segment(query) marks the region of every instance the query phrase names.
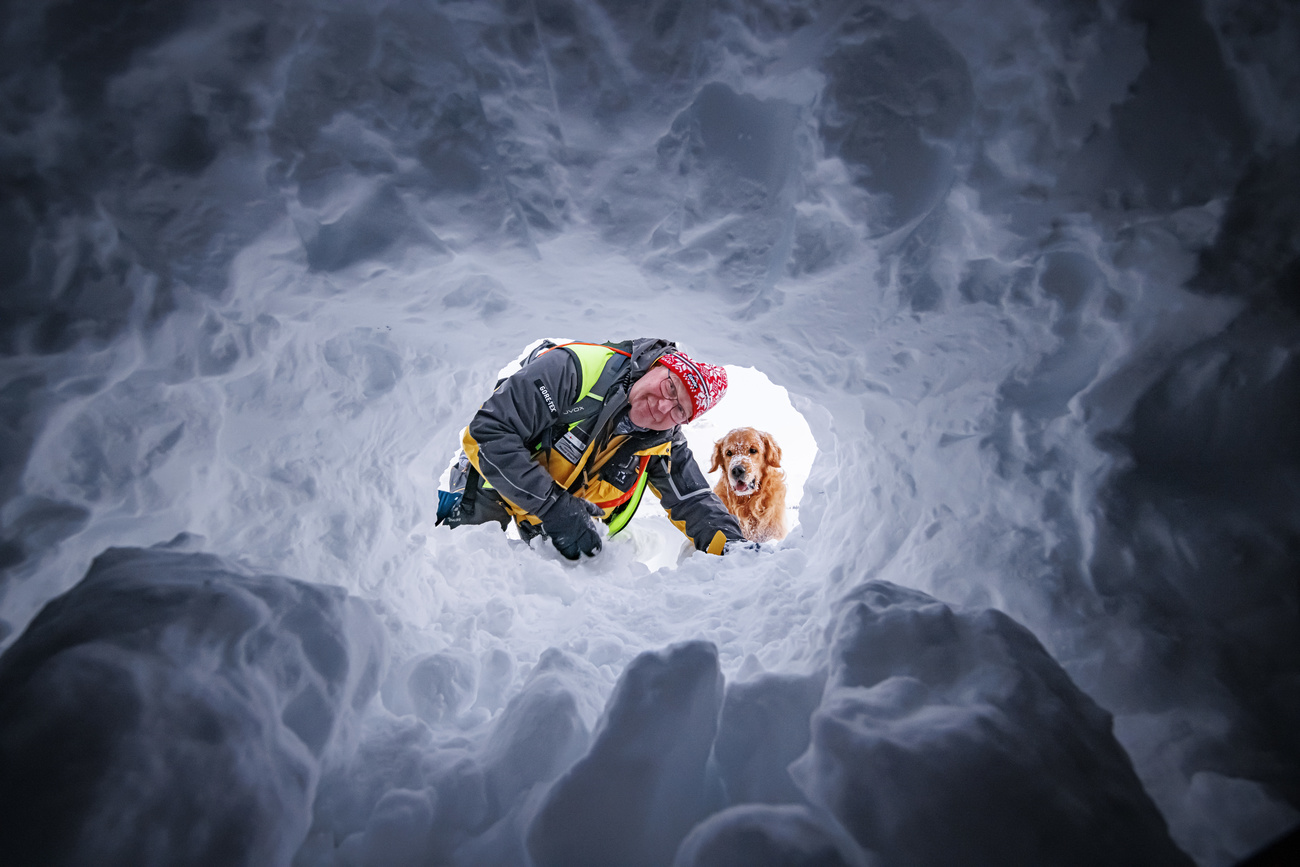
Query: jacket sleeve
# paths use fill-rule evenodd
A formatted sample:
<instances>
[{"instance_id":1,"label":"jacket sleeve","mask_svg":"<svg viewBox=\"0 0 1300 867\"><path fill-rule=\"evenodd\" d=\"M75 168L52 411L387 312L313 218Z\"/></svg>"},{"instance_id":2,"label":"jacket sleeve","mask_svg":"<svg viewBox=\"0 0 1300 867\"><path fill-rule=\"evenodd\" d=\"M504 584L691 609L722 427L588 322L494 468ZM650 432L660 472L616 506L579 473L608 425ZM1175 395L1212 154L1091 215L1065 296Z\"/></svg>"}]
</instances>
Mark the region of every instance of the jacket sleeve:
<instances>
[{"instance_id":1,"label":"jacket sleeve","mask_svg":"<svg viewBox=\"0 0 1300 867\"><path fill-rule=\"evenodd\" d=\"M654 458L648 466L649 484L668 513L670 520L689 537L698 550L720 555L725 542L743 540L738 521L727 511L718 497L710 488L680 429L674 435L670 458Z\"/></svg>"},{"instance_id":2,"label":"jacket sleeve","mask_svg":"<svg viewBox=\"0 0 1300 867\"><path fill-rule=\"evenodd\" d=\"M464 442L471 462L498 493L519 508L538 517L542 516L560 493L560 488L541 464L534 460L530 448L576 399L580 386L579 375L568 351L551 350L506 379L483 404L471 421Z\"/></svg>"}]
</instances>

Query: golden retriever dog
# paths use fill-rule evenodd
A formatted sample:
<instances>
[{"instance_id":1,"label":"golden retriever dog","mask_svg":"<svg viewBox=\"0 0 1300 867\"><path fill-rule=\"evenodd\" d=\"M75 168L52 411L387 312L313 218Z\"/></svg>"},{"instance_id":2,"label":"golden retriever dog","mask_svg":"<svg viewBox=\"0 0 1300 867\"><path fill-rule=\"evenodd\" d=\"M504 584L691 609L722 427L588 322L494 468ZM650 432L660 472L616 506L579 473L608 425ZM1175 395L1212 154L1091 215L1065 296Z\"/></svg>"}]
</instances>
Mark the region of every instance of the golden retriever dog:
<instances>
[{"instance_id":1,"label":"golden retriever dog","mask_svg":"<svg viewBox=\"0 0 1300 867\"><path fill-rule=\"evenodd\" d=\"M750 427L732 430L715 443L710 471L725 470L714 489L726 508L737 517L745 540L761 542L781 540L787 535L786 516L786 485L781 463L781 449L770 434Z\"/></svg>"}]
</instances>

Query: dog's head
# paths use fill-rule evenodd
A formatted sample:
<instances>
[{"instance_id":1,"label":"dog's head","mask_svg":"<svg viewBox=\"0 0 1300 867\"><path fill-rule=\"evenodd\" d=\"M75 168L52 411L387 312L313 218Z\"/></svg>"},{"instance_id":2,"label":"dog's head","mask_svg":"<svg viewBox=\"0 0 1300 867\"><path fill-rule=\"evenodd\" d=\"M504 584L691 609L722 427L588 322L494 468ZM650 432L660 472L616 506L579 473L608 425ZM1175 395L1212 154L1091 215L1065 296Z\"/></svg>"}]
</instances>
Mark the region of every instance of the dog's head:
<instances>
[{"instance_id":1,"label":"dog's head","mask_svg":"<svg viewBox=\"0 0 1300 867\"><path fill-rule=\"evenodd\" d=\"M781 467L781 449L770 434L749 427L732 430L721 439L715 442L710 472L724 468L729 487L733 494L739 497L748 496L759 490L767 469Z\"/></svg>"}]
</instances>

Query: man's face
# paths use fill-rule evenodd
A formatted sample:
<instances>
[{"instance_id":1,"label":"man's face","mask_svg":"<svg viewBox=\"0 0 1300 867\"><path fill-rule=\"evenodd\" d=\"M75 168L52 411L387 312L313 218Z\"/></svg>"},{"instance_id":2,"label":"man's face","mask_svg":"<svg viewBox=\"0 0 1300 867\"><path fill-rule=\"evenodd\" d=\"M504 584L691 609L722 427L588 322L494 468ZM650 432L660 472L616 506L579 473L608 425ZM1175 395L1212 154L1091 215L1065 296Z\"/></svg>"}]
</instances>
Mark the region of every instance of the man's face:
<instances>
[{"instance_id":1,"label":"man's face","mask_svg":"<svg viewBox=\"0 0 1300 867\"><path fill-rule=\"evenodd\" d=\"M633 423L647 429L663 431L690 420L690 397L681 379L666 367L657 364L632 385L629 391L630 418Z\"/></svg>"}]
</instances>

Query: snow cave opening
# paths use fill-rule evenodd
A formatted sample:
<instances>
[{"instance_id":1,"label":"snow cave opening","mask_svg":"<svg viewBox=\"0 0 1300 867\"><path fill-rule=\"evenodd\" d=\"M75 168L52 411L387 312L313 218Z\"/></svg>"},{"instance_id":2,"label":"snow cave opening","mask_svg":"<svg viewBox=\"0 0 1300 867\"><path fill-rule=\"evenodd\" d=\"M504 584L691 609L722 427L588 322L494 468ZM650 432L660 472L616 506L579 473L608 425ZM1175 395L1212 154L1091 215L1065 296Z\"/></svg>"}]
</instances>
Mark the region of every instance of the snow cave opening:
<instances>
[{"instance_id":1,"label":"snow cave opening","mask_svg":"<svg viewBox=\"0 0 1300 867\"><path fill-rule=\"evenodd\" d=\"M807 419L793 404L788 389L775 383L757 367L724 363L729 385L723 399L706 414L682 428L694 457L712 489L723 471L710 469L710 457L714 444L734 428L751 427L771 434L782 450L781 465L786 486L786 524L790 534L800 533L799 504L819 448ZM612 540L615 544L630 546L637 560L652 572L665 568L675 568L695 550L670 521L652 493L644 498L627 527ZM570 342L568 338L540 338L528 344L496 373L499 380L512 374L544 340L559 345ZM447 490L452 469L460 452L455 450L438 480L439 490ZM508 539L519 540L518 529L513 524L505 530Z\"/></svg>"}]
</instances>

